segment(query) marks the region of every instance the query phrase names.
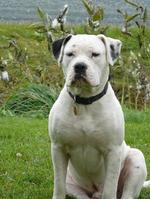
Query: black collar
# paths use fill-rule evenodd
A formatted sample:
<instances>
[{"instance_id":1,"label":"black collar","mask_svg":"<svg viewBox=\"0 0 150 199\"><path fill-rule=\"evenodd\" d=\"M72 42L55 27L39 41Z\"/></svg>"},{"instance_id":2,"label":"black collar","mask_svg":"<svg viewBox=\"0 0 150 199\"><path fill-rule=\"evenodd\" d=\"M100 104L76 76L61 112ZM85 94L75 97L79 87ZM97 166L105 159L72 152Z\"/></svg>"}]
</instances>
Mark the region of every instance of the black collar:
<instances>
[{"instance_id":1,"label":"black collar","mask_svg":"<svg viewBox=\"0 0 150 199\"><path fill-rule=\"evenodd\" d=\"M108 88L108 81L107 81L104 87L104 88L101 93L98 94L94 96L88 97L87 98L81 97L77 95L73 95L69 90L68 92L70 96L74 101L75 103L85 105L89 105L103 97L106 93Z\"/></svg>"}]
</instances>

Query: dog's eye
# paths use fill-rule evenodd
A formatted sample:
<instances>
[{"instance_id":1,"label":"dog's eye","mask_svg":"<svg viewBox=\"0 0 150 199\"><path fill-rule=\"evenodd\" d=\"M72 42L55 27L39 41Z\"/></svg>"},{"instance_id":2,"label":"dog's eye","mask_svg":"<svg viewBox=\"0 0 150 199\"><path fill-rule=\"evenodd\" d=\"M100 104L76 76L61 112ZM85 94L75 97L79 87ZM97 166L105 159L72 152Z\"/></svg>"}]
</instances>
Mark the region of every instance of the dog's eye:
<instances>
[{"instance_id":1,"label":"dog's eye","mask_svg":"<svg viewBox=\"0 0 150 199\"><path fill-rule=\"evenodd\" d=\"M69 57L71 57L75 55L71 52L65 54Z\"/></svg>"},{"instance_id":2,"label":"dog's eye","mask_svg":"<svg viewBox=\"0 0 150 199\"><path fill-rule=\"evenodd\" d=\"M93 51L92 56L92 57L96 57L100 56L100 53L94 53Z\"/></svg>"}]
</instances>

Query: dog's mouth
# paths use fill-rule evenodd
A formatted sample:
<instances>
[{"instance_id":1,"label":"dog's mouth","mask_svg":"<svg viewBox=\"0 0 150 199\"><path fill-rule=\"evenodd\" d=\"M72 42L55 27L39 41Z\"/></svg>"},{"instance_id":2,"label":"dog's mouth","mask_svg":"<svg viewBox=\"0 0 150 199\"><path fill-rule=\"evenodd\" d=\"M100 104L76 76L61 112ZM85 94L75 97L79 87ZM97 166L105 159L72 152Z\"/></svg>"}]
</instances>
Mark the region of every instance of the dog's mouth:
<instances>
[{"instance_id":1,"label":"dog's mouth","mask_svg":"<svg viewBox=\"0 0 150 199\"><path fill-rule=\"evenodd\" d=\"M68 75L66 79L66 83L67 87L70 87L72 89L91 89L97 87L95 88L99 87L99 81L97 81L96 77L95 79L93 74L93 76L91 75L89 75L85 73L76 73Z\"/></svg>"},{"instance_id":2,"label":"dog's mouth","mask_svg":"<svg viewBox=\"0 0 150 199\"><path fill-rule=\"evenodd\" d=\"M86 76L83 74L75 74L75 75L71 83L72 85L85 83L88 84L89 84L89 83Z\"/></svg>"}]
</instances>

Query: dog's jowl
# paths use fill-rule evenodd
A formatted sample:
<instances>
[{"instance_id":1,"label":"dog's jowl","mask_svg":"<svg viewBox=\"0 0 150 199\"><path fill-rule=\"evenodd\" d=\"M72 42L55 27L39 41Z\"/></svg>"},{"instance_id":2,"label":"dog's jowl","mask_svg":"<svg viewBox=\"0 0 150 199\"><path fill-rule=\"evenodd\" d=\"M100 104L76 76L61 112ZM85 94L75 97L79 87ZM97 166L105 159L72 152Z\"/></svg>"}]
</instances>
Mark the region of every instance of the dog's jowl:
<instances>
[{"instance_id":1,"label":"dog's jowl","mask_svg":"<svg viewBox=\"0 0 150 199\"><path fill-rule=\"evenodd\" d=\"M57 100L50 111L49 120L49 132L51 140L51 149L54 172L54 186L53 199L65 199L67 195L71 196L77 199L137 199L143 186L150 183L145 181L147 174L146 166L144 156L140 150L127 146L124 140L124 118L121 107L116 97L109 81L109 67L113 66L120 54L122 44L119 40L110 38L103 35L69 35L68 37L58 40L53 43L53 53L58 62L61 66L64 73L65 84Z\"/></svg>"}]
</instances>

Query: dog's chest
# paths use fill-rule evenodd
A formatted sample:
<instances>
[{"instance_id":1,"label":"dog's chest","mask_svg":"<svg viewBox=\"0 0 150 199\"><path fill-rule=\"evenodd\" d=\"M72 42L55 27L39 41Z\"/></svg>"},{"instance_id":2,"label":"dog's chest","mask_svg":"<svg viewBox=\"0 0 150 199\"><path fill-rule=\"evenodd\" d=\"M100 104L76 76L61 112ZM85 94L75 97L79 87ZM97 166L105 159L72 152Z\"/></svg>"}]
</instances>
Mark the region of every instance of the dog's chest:
<instances>
[{"instance_id":1,"label":"dog's chest","mask_svg":"<svg viewBox=\"0 0 150 199\"><path fill-rule=\"evenodd\" d=\"M57 117L57 127L55 132L55 136L58 142L65 145L72 147L82 145L88 145L96 147L100 147L100 145L103 150L103 146L107 146L111 138L108 134L111 133L111 127L110 122L108 126L107 122L107 118L105 118L99 115L96 111L94 112L81 112L80 111L78 115L76 115L72 112L71 114L69 110L69 114L64 112L58 119Z\"/></svg>"},{"instance_id":2,"label":"dog's chest","mask_svg":"<svg viewBox=\"0 0 150 199\"><path fill-rule=\"evenodd\" d=\"M109 146L108 141L108 137L106 137L106 133L105 128L102 124L104 121L101 119L97 119L97 115L91 113L87 114L83 113L83 116L80 112L80 115L71 115L65 120L60 120L58 123L58 129L62 130L57 132L59 142L63 144L65 148L67 154L69 155L71 164L80 175L84 175L87 176L87 173L91 181L101 177L94 175L99 172L97 171L102 167L105 153L107 153L108 148L105 146Z\"/></svg>"}]
</instances>

